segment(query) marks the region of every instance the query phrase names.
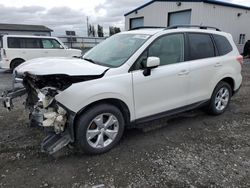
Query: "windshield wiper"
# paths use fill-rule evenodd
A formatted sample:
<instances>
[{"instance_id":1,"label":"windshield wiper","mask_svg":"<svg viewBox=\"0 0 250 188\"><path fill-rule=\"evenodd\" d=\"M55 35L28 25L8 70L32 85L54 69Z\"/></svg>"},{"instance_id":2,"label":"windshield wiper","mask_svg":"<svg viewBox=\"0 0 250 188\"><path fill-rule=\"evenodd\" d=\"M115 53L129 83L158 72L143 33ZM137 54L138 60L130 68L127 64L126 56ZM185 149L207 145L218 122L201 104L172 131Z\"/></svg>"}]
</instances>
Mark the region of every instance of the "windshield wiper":
<instances>
[{"instance_id":1,"label":"windshield wiper","mask_svg":"<svg viewBox=\"0 0 250 188\"><path fill-rule=\"evenodd\" d=\"M97 62L92 59L88 58L82 58L85 60L95 64L99 64Z\"/></svg>"}]
</instances>

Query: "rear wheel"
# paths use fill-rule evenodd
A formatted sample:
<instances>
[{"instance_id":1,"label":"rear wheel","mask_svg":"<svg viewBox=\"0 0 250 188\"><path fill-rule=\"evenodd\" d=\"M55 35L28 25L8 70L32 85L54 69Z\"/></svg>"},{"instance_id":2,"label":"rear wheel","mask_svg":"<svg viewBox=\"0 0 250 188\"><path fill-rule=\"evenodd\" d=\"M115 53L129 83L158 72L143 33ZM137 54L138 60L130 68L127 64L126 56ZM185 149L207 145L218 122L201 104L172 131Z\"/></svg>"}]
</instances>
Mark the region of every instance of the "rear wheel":
<instances>
[{"instance_id":1,"label":"rear wheel","mask_svg":"<svg viewBox=\"0 0 250 188\"><path fill-rule=\"evenodd\" d=\"M124 120L123 116L121 112L117 107L107 104L101 104L93 107L85 112L78 120L76 130L76 135L77 143L79 147L83 152L91 154L98 154L106 152L112 148L117 144L121 137L123 133L124 129Z\"/></svg>"},{"instance_id":2,"label":"rear wheel","mask_svg":"<svg viewBox=\"0 0 250 188\"><path fill-rule=\"evenodd\" d=\"M20 59L15 59L17 60L13 60L11 63L11 64L10 68L13 73L14 69L24 62L24 60Z\"/></svg>"},{"instance_id":3,"label":"rear wheel","mask_svg":"<svg viewBox=\"0 0 250 188\"><path fill-rule=\"evenodd\" d=\"M210 100L209 109L208 107L208 112L213 115L219 115L223 113L224 113L228 106L230 102L232 94L232 89L230 85L227 83L222 81L220 82L219 82L214 91Z\"/></svg>"}]
</instances>

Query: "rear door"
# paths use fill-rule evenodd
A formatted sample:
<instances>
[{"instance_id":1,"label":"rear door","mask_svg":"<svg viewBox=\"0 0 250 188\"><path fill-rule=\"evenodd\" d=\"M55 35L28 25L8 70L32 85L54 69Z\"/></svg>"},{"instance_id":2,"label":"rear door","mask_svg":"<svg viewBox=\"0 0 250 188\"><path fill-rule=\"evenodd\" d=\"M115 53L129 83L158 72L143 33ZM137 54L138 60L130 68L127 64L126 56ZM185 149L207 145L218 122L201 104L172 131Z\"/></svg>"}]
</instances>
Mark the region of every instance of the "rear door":
<instances>
[{"instance_id":1,"label":"rear door","mask_svg":"<svg viewBox=\"0 0 250 188\"><path fill-rule=\"evenodd\" d=\"M211 91L211 87L210 85L213 78L222 67L219 56L217 58L217 52L213 40L212 36L210 34L202 33L187 33L187 39L188 43L187 48L188 58L190 66L190 81L189 85L190 85L188 93L187 92L188 98L188 103L191 104L205 100L210 98Z\"/></svg>"}]
</instances>

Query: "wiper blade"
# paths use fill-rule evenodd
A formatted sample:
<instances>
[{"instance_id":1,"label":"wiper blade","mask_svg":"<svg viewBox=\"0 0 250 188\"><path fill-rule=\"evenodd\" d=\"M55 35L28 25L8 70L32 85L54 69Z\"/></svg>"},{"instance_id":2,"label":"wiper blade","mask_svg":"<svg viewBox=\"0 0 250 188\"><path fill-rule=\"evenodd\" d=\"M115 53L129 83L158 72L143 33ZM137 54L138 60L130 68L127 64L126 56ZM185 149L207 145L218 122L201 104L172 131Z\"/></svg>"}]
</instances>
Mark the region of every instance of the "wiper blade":
<instances>
[{"instance_id":1,"label":"wiper blade","mask_svg":"<svg viewBox=\"0 0 250 188\"><path fill-rule=\"evenodd\" d=\"M85 60L95 64L99 64L96 62L92 59L86 58L82 58Z\"/></svg>"}]
</instances>

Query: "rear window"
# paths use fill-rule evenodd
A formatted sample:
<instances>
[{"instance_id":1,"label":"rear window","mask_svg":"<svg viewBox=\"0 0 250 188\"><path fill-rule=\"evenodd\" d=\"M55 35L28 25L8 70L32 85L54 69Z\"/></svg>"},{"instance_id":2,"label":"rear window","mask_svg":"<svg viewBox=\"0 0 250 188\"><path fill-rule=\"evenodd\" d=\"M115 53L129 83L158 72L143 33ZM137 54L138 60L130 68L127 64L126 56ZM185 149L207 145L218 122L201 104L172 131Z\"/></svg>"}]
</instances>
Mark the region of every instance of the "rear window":
<instances>
[{"instance_id":1,"label":"rear window","mask_svg":"<svg viewBox=\"0 0 250 188\"><path fill-rule=\"evenodd\" d=\"M188 33L189 45L189 60L194 60L206 58L213 57L215 56L215 51L213 42L210 36L211 35L206 34L194 33Z\"/></svg>"},{"instance_id":2,"label":"rear window","mask_svg":"<svg viewBox=\"0 0 250 188\"><path fill-rule=\"evenodd\" d=\"M40 39L34 38L22 38L12 37L8 37L8 48L42 48L41 41Z\"/></svg>"},{"instance_id":3,"label":"rear window","mask_svg":"<svg viewBox=\"0 0 250 188\"><path fill-rule=\"evenodd\" d=\"M0 48L3 48L3 45L2 42L3 44L2 40L2 36L0 36Z\"/></svg>"},{"instance_id":4,"label":"rear window","mask_svg":"<svg viewBox=\"0 0 250 188\"><path fill-rule=\"evenodd\" d=\"M226 37L219 35L215 35L214 33L213 37L217 48L220 56L225 55L231 52L233 49L231 45L227 39Z\"/></svg>"}]
</instances>

